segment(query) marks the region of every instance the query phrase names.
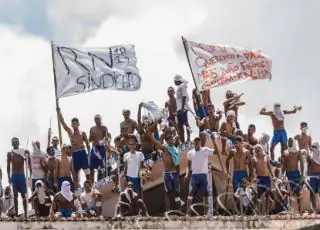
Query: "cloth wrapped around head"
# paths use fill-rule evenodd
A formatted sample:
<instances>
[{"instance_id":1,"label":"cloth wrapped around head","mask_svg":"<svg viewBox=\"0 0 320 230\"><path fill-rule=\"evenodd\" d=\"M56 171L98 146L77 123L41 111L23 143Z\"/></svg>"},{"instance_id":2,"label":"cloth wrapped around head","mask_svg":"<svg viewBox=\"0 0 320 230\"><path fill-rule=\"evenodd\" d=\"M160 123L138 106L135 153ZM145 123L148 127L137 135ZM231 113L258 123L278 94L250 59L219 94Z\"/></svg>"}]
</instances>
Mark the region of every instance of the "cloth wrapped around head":
<instances>
[{"instance_id":1,"label":"cloth wrapped around head","mask_svg":"<svg viewBox=\"0 0 320 230\"><path fill-rule=\"evenodd\" d=\"M64 198L70 202L73 200L73 195L71 191L71 186L69 182L67 181L63 181L61 187L61 193Z\"/></svg>"},{"instance_id":2,"label":"cloth wrapped around head","mask_svg":"<svg viewBox=\"0 0 320 230\"><path fill-rule=\"evenodd\" d=\"M187 84L189 82L183 78L180 74L176 74L174 77L174 81L177 82L179 82Z\"/></svg>"},{"instance_id":3,"label":"cloth wrapped around head","mask_svg":"<svg viewBox=\"0 0 320 230\"><path fill-rule=\"evenodd\" d=\"M282 121L284 120L284 114L282 110L281 109L281 105L279 103L275 103L274 105L274 109L273 113L277 120Z\"/></svg>"},{"instance_id":4,"label":"cloth wrapped around head","mask_svg":"<svg viewBox=\"0 0 320 230\"><path fill-rule=\"evenodd\" d=\"M233 110L229 110L226 115L227 119L229 117L235 117L235 112Z\"/></svg>"},{"instance_id":5,"label":"cloth wrapped around head","mask_svg":"<svg viewBox=\"0 0 320 230\"><path fill-rule=\"evenodd\" d=\"M41 180L37 180L35 184L35 191L37 194L38 199L40 204L44 204L45 202L46 195L45 192L45 185L43 181Z\"/></svg>"}]
</instances>

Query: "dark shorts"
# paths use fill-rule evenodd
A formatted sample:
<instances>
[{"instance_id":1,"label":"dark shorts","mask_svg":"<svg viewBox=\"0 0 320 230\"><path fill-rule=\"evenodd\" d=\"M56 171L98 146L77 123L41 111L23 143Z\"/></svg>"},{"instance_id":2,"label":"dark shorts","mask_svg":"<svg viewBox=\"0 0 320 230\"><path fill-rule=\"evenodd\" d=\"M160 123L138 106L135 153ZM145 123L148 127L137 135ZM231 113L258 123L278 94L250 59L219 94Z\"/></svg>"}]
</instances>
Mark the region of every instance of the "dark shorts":
<instances>
[{"instance_id":1,"label":"dark shorts","mask_svg":"<svg viewBox=\"0 0 320 230\"><path fill-rule=\"evenodd\" d=\"M199 106L196 112L196 115L201 119L206 118L204 117L208 116L208 108L203 106Z\"/></svg>"},{"instance_id":2,"label":"dark shorts","mask_svg":"<svg viewBox=\"0 0 320 230\"><path fill-rule=\"evenodd\" d=\"M139 195L141 191L141 182L140 178L135 178L127 176L127 180L128 182L132 182L133 186L132 184L133 187L132 187L134 191L135 192Z\"/></svg>"},{"instance_id":3,"label":"dark shorts","mask_svg":"<svg viewBox=\"0 0 320 230\"><path fill-rule=\"evenodd\" d=\"M55 193L57 192L55 187L54 186L54 181L52 180L48 180L46 183L47 187Z\"/></svg>"},{"instance_id":4,"label":"dark shorts","mask_svg":"<svg viewBox=\"0 0 320 230\"><path fill-rule=\"evenodd\" d=\"M88 169L89 167L89 163L87 153L85 149L82 149L82 150L74 152L72 152L72 156L74 165L74 169L75 171L79 171L81 169Z\"/></svg>"},{"instance_id":5,"label":"dark shorts","mask_svg":"<svg viewBox=\"0 0 320 230\"><path fill-rule=\"evenodd\" d=\"M164 172L164 184L165 192L169 193L173 192L175 193L179 193L180 191L179 177L179 173L175 171L171 172Z\"/></svg>"},{"instance_id":6,"label":"dark shorts","mask_svg":"<svg viewBox=\"0 0 320 230\"><path fill-rule=\"evenodd\" d=\"M11 177L13 192L14 193L25 193L27 192L27 188L26 179L24 174L12 174Z\"/></svg>"},{"instance_id":7,"label":"dark shorts","mask_svg":"<svg viewBox=\"0 0 320 230\"><path fill-rule=\"evenodd\" d=\"M228 136L230 137L226 137L233 143L231 144L235 144L235 138L237 137L233 136Z\"/></svg>"},{"instance_id":8,"label":"dark shorts","mask_svg":"<svg viewBox=\"0 0 320 230\"><path fill-rule=\"evenodd\" d=\"M271 140L272 145L275 145L279 143L280 141L281 145L287 145L288 140L286 130L282 129L284 130L278 130L274 131L272 141Z\"/></svg>"},{"instance_id":9,"label":"dark shorts","mask_svg":"<svg viewBox=\"0 0 320 230\"><path fill-rule=\"evenodd\" d=\"M31 187L33 193L35 190L35 183L39 180L45 183L45 180L43 179L32 179L32 189Z\"/></svg>"},{"instance_id":10,"label":"dark shorts","mask_svg":"<svg viewBox=\"0 0 320 230\"><path fill-rule=\"evenodd\" d=\"M233 189L235 193L240 185L241 180L248 177L247 174L247 172L245 171L234 171L233 174Z\"/></svg>"},{"instance_id":11,"label":"dark shorts","mask_svg":"<svg viewBox=\"0 0 320 230\"><path fill-rule=\"evenodd\" d=\"M171 127L176 127L176 121L175 116L169 116L169 118L167 120L170 128Z\"/></svg>"},{"instance_id":12,"label":"dark shorts","mask_svg":"<svg viewBox=\"0 0 320 230\"><path fill-rule=\"evenodd\" d=\"M290 182L290 187L293 192L299 192L301 188L300 183L301 178L300 171L296 170L298 171L294 171L288 172L287 170L286 175L287 177Z\"/></svg>"},{"instance_id":13,"label":"dark shorts","mask_svg":"<svg viewBox=\"0 0 320 230\"><path fill-rule=\"evenodd\" d=\"M257 185L258 187L257 186L258 197L260 198L262 194L268 191L270 191L271 187L271 180L269 176L257 176L258 181Z\"/></svg>"},{"instance_id":14,"label":"dark shorts","mask_svg":"<svg viewBox=\"0 0 320 230\"><path fill-rule=\"evenodd\" d=\"M60 208L59 211L60 212L62 217L72 217L70 216L74 213L73 210L67 210Z\"/></svg>"},{"instance_id":15,"label":"dark shorts","mask_svg":"<svg viewBox=\"0 0 320 230\"><path fill-rule=\"evenodd\" d=\"M188 120L188 111L179 110L177 113L178 126L179 125L189 125Z\"/></svg>"},{"instance_id":16,"label":"dark shorts","mask_svg":"<svg viewBox=\"0 0 320 230\"><path fill-rule=\"evenodd\" d=\"M310 174L310 179L309 183L311 188L308 188L311 190L312 188L312 192L316 193L320 193L320 173L312 173L314 174Z\"/></svg>"},{"instance_id":17,"label":"dark shorts","mask_svg":"<svg viewBox=\"0 0 320 230\"><path fill-rule=\"evenodd\" d=\"M101 168L105 167L103 166L103 162L105 159L105 154L106 156L105 152L106 154L105 147L103 146L99 146L95 147L100 154L102 158L101 160L95 155L94 150L95 152L94 148L91 149L90 158L90 164L89 168L92 170L94 169L98 169L99 167Z\"/></svg>"},{"instance_id":18,"label":"dark shorts","mask_svg":"<svg viewBox=\"0 0 320 230\"><path fill-rule=\"evenodd\" d=\"M68 181L70 183L71 187L71 191L74 192L72 178L70 177L59 177L58 180L59 191L61 191L61 188L62 184L64 181Z\"/></svg>"},{"instance_id":19,"label":"dark shorts","mask_svg":"<svg viewBox=\"0 0 320 230\"><path fill-rule=\"evenodd\" d=\"M208 195L208 185L207 174L192 174L190 183L191 187L189 194L193 196L195 196L196 192L200 190L201 191L205 194L203 195Z\"/></svg>"}]
</instances>

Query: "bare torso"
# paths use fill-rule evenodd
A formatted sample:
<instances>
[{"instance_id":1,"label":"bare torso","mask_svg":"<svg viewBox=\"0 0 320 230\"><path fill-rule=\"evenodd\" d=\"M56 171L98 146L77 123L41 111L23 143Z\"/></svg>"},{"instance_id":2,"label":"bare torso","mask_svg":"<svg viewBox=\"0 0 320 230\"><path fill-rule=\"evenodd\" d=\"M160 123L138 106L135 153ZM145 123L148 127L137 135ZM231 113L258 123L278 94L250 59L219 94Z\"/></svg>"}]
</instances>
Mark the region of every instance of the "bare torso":
<instances>
[{"instance_id":1,"label":"bare torso","mask_svg":"<svg viewBox=\"0 0 320 230\"><path fill-rule=\"evenodd\" d=\"M289 172L296 171L298 170L298 163L300 159L300 152L291 153L293 152L289 153L286 157L285 155L284 162L284 167L285 165L284 169Z\"/></svg>"},{"instance_id":2,"label":"bare torso","mask_svg":"<svg viewBox=\"0 0 320 230\"><path fill-rule=\"evenodd\" d=\"M72 158L70 157L64 156L60 156L56 158L56 163L58 168L57 175L59 177L71 177L72 173Z\"/></svg>"},{"instance_id":3,"label":"bare torso","mask_svg":"<svg viewBox=\"0 0 320 230\"><path fill-rule=\"evenodd\" d=\"M11 173L14 174L24 174L24 168L25 170L24 163L25 161L23 157L17 154L10 152L7 155L8 158L10 158L11 164Z\"/></svg>"},{"instance_id":4,"label":"bare torso","mask_svg":"<svg viewBox=\"0 0 320 230\"><path fill-rule=\"evenodd\" d=\"M232 124L231 124L227 122L223 122L220 129L220 133L224 136L228 137L233 136L235 136L235 130Z\"/></svg>"},{"instance_id":5,"label":"bare torso","mask_svg":"<svg viewBox=\"0 0 320 230\"><path fill-rule=\"evenodd\" d=\"M177 105L175 97L171 97L167 102L167 106L169 113L169 118L174 119L175 115L177 111Z\"/></svg>"},{"instance_id":6,"label":"bare torso","mask_svg":"<svg viewBox=\"0 0 320 230\"><path fill-rule=\"evenodd\" d=\"M220 120L219 117L215 116L209 116L205 119L207 119L207 124L208 122L209 127L206 127L211 130L217 130L218 132L220 124Z\"/></svg>"},{"instance_id":7,"label":"bare torso","mask_svg":"<svg viewBox=\"0 0 320 230\"><path fill-rule=\"evenodd\" d=\"M248 143L252 146L256 145L257 143L258 145L258 141L254 136L250 136L246 134L246 135L243 136L244 141Z\"/></svg>"},{"instance_id":8,"label":"bare torso","mask_svg":"<svg viewBox=\"0 0 320 230\"><path fill-rule=\"evenodd\" d=\"M93 145L95 146L104 144L104 140L106 137L107 132L107 128L104 126L93 126L90 130L90 140L91 140Z\"/></svg>"},{"instance_id":9,"label":"bare torso","mask_svg":"<svg viewBox=\"0 0 320 230\"><path fill-rule=\"evenodd\" d=\"M309 174L319 174L320 172L320 165L319 165L314 161L310 158L308 158L308 170Z\"/></svg>"},{"instance_id":10,"label":"bare torso","mask_svg":"<svg viewBox=\"0 0 320 230\"><path fill-rule=\"evenodd\" d=\"M261 156L256 158L258 159L255 161L255 171L257 176L270 176L268 166L268 160L267 162L268 158L265 156Z\"/></svg>"},{"instance_id":11,"label":"bare torso","mask_svg":"<svg viewBox=\"0 0 320 230\"><path fill-rule=\"evenodd\" d=\"M121 133L122 135L125 131L128 134L133 134L135 129L137 129L137 125L136 121L135 121L131 119L127 119L129 120L125 120L120 123Z\"/></svg>"},{"instance_id":12,"label":"bare torso","mask_svg":"<svg viewBox=\"0 0 320 230\"><path fill-rule=\"evenodd\" d=\"M305 149L305 150L309 150L311 142L311 136L302 134L298 135L296 135L295 138L295 140L297 140L300 150Z\"/></svg>"},{"instance_id":13,"label":"bare torso","mask_svg":"<svg viewBox=\"0 0 320 230\"><path fill-rule=\"evenodd\" d=\"M206 107L208 107L209 104L211 104L210 91L211 90L205 90L201 92L203 105Z\"/></svg>"},{"instance_id":14,"label":"bare torso","mask_svg":"<svg viewBox=\"0 0 320 230\"><path fill-rule=\"evenodd\" d=\"M241 171L246 170L246 166L248 163L250 159L248 159L249 157L249 151L245 149L240 150L242 151L238 151L234 150L232 151L234 163L234 171Z\"/></svg>"},{"instance_id":15,"label":"bare torso","mask_svg":"<svg viewBox=\"0 0 320 230\"><path fill-rule=\"evenodd\" d=\"M48 159L48 169L47 178L48 180L52 180L53 182L54 178L54 174L55 162L55 157L52 157Z\"/></svg>"},{"instance_id":16,"label":"bare torso","mask_svg":"<svg viewBox=\"0 0 320 230\"><path fill-rule=\"evenodd\" d=\"M80 130L76 130L78 131L75 131L70 135L69 136L71 144L72 150L73 151L77 151L83 149L84 149L84 136L83 132L80 131Z\"/></svg>"},{"instance_id":17,"label":"bare torso","mask_svg":"<svg viewBox=\"0 0 320 230\"><path fill-rule=\"evenodd\" d=\"M284 130L284 120L279 120L275 117L276 116L272 114L271 117L272 122L274 130L275 131Z\"/></svg>"}]
</instances>

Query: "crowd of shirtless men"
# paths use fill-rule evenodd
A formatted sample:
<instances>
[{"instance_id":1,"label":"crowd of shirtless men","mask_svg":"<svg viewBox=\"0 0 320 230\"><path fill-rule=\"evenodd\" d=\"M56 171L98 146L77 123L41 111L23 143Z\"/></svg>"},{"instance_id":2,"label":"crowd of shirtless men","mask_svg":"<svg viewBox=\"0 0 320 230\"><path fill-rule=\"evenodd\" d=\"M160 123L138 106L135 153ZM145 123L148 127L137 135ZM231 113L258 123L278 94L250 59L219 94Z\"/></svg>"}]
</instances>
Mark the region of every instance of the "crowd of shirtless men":
<instances>
[{"instance_id":1,"label":"crowd of shirtless men","mask_svg":"<svg viewBox=\"0 0 320 230\"><path fill-rule=\"evenodd\" d=\"M256 128L254 124L250 124L244 134L238 121L238 109L246 104L241 100L242 94L237 95L230 91L226 91L226 99L223 103L223 111L216 109L210 98L210 91L206 90L199 93L195 88L192 93L193 109L189 108L188 83L180 75L176 75L173 80L175 87L169 87L167 93L169 98L165 105L169 115L156 121L152 115L142 115L143 103L139 103L137 121L130 118L130 110L122 110L124 119L120 124L120 135L114 138L114 146L111 146L111 136L106 126L102 125L102 118L98 114L94 116L95 125L90 130L89 139L86 133L79 130L79 119L72 118L70 127L65 120L59 108L60 122L70 139L70 145L61 143L59 150L59 139L55 136L49 141L46 153L42 152L39 142L33 142L33 152L20 148L18 138L12 138L12 149L7 156L7 172L10 186L5 187L2 212L9 216L18 215L18 193L21 194L25 215L27 215L27 203L31 204L37 216L98 216L102 214L102 196L95 187L95 171L104 169L110 173L109 159L113 159L117 163L117 170L111 174L114 184L113 192L120 192L120 197L115 211L115 216L138 215L148 215L143 199L142 186L152 173L152 165L158 161L162 162L164 168L165 210L179 209L186 204L186 213L191 216L191 205L197 193L203 194L204 201L208 196L208 164L213 154L226 156L226 160L221 167L226 170L228 178L227 183L232 182L234 197L243 213L250 213L260 207L263 197L267 208L266 214L274 214L288 211L288 197L296 197L300 213L301 211L301 188L305 183L310 190L311 210L316 212L316 196L320 191L320 148L318 143L312 143L311 138L308 134L308 126L306 122L300 123L301 133L288 139L284 124L285 115L299 112L302 107L295 107L291 110L283 110L280 104L275 104L272 112L262 108L260 114L271 118L274 130L270 145L270 136L264 133L260 139L255 137ZM180 199L180 152L189 149L187 154L188 164L184 182L190 184L186 203ZM199 132L191 143L190 137L191 129L188 120L191 114L195 117ZM32 195L27 197L27 183L25 171L27 171L32 180ZM275 145L281 143L281 156L275 160ZM79 185L79 173L81 169L85 173L86 179L83 185ZM229 164L233 160L233 176ZM217 147L217 140L221 141L221 149ZM212 142L213 149L208 147L208 141ZM13 204L7 203L13 199Z\"/></svg>"}]
</instances>

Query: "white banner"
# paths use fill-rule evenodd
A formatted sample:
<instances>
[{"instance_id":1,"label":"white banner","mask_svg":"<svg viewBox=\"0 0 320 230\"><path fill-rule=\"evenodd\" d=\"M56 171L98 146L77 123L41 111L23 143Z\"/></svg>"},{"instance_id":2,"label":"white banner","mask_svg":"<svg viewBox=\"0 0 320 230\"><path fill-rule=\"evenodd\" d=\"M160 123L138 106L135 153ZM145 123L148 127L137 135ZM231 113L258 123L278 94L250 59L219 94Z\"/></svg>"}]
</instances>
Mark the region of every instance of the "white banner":
<instances>
[{"instance_id":1,"label":"white banner","mask_svg":"<svg viewBox=\"0 0 320 230\"><path fill-rule=\"evenodd\" d=\"M197 87L201 91L212 88L217 87L235 82L250 80L260 80L267 79L271 80L271 71L272 63L269 58L259 51L255 51L242 48L238 48L216 45L211 45L199 43L191 41L183 40Z\"/></svg>"},{"instance_id":2,"label":"white banner","mask_svg":"<svg viewBox=\"0 0 320 230\"><path fill-rule=\"evenodd\" d=\"M80 49L52 44L53 62L56 78L57 94L57 98L69 96L101 89L107 89L129 91L139 90L141 85L141 78L137 67L136 66L136 58L134 45L124 45L102 48L95 48L91 49L83 48Z\"/></svg>"}]
</instances>

